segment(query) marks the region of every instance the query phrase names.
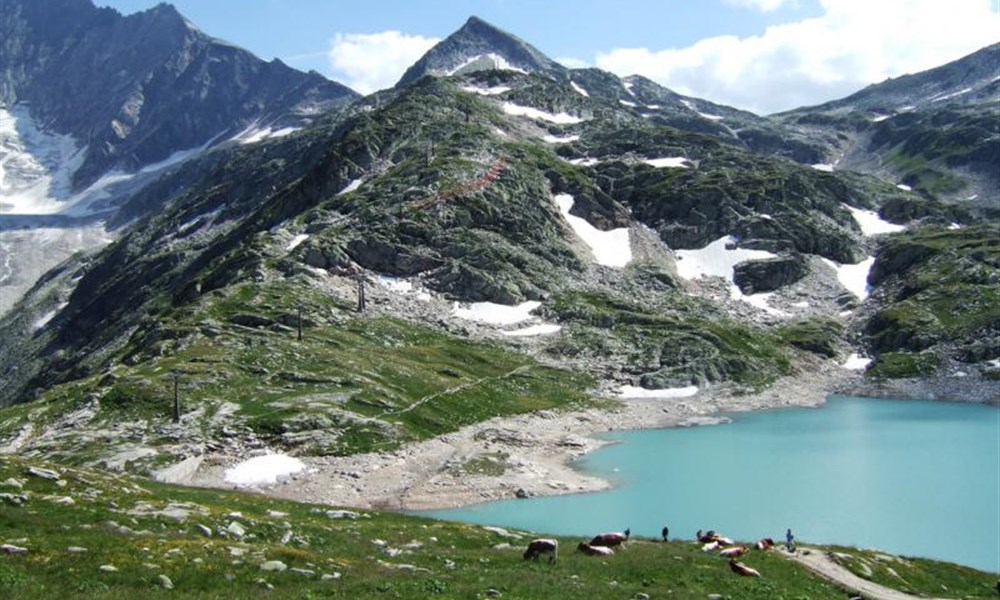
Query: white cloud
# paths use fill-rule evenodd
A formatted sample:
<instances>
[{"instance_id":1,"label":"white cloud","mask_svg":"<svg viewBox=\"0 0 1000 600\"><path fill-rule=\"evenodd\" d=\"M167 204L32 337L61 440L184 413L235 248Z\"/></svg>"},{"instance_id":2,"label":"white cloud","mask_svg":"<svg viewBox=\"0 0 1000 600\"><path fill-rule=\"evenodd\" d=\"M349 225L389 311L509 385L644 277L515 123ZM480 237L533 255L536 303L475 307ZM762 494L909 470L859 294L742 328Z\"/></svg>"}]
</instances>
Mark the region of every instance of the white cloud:
<instances>
[{"instance_id":1,"label":"white cloud","mask_svg":"<svg viewBox=\"0 0 1000 600\"><path fill-rule=\"evenodd\" d=\"M750 8L758 10L762 12L770 12L775 10L786 4L796 4L797 0L722 0L727 4L734 6L745 8Z\"/></svg>"},{"instance_id":2,"label":"white cloud","mask_svg":"<svg viewBox=\"0 0 1000 600\"><path fill-rule=\"evenodd\" d=\"M573 57L562 57L554 59L556 62L568 68L574 69L583 68L588 68L592 66L592 64L585 60Z\"/></svg>"},{"instance_id":3,"label":"white cloud","mask_svg":"<svg viewBox=\"0 0 1000 600\"><path fill-rule=\"evenodd\" d=\"M721 36L703 39L688 47L653 50L646 48L621 48L596 55L596 66L620 75L641 74L681 93L765 114L840 98L884 79L931 68L956 59L999 40L1000 14L991 10L990 0L877 0L819 0L825 13L820 17L769 27L762 34L749 37ZM738 0L744 4L770 5L772 0Z\"/></svg>"},{"instance_id":4,"label":"white cloud","mask_svg":"<svg viewBox=\"0 0 1000 600\"><path fill-rule=\"evenodd\" d=\"M332 77L362 94L367 94L394 85L406 70L410 66L439 41L439 39L407 34L392 30L369 34L337 33L331 41L331 47L328 54Z\"/></svg>"}]
</instances>

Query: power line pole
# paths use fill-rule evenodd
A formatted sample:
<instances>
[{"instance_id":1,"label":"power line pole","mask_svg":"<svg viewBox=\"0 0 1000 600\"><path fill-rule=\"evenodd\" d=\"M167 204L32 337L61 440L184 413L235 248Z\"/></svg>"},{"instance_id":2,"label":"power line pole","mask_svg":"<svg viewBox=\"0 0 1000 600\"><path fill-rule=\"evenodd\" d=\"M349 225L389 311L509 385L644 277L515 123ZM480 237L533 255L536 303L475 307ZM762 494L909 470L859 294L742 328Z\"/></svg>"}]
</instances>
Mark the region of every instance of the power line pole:
<instances>
[{"instance_id":1,"label":"power line pole","mask_svg":"<svg viewBox=\"0 0 1000 600\"><path fill-rule=\"evenodd\" d=\"M173 413L172 417L173 423L179 423L180 419L179 390L179 383L180 371L174 370L170 372L173 377Z\"/></svg>"},{"instance_id":2,"label":"power line pole","mask_svg":"<svg viewBox=\"0 0 1000 600\"><path fill-rule=\"evenodd\" d=\"M364 312L366 307L365 288L364 273L359 273L358 278L358 303L357 305L359 314L360 313Z\"/></svg>"},{"instance_id":3,"label":"power line pole","mask_svg":"<svg viewBox=\"0 0 1000 600\"><path fill-rule=\"evenodd\" d=\"M303 306L300 302L296 305L297 311L297 337L298 341L302 341L303 336L302 331L302 318Z\"/></svg>"}]
</instances>

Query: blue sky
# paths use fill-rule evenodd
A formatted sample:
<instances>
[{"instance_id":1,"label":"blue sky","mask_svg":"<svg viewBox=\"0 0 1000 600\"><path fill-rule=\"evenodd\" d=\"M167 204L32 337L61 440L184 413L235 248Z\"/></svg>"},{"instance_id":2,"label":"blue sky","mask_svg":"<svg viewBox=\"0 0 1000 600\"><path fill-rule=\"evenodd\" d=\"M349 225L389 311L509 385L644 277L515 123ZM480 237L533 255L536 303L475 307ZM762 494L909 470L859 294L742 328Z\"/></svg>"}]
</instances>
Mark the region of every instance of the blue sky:
<instances>
[{"instance_id":1,"label":"blue sky","mask_svg":"<svg viewBox=\"0 0 1000 600\"><path fill-rule=\"evenodd\" d=\"M365 93L393 85L403 71L434 43L459 28L470 15L476 15L528 41L549 56L569 66L597 66L621 75L641 73L679 92L762 113L767 113L842 97L870 83L943 64L1000 39L1000 0L687 0L374 0L364 3L327 0L174 0L174 6L205 33L238 44L265 59L279 58L295 68L315 70ZM94 0L98 6L110 6L127 15L154 6L158 0Z\"/></svg>"}]
</instances>

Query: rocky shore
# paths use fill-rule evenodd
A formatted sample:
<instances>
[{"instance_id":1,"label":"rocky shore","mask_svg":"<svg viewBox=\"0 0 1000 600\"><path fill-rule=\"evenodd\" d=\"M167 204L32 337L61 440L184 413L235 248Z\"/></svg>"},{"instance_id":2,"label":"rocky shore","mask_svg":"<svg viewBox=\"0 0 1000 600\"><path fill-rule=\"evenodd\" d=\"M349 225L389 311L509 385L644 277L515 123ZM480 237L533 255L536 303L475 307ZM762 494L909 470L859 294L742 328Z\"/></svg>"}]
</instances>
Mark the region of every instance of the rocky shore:
<instances>
[{"instance_id":1,"label":"rocky shore","mask_svg":"<svg viewBox=\"0 0 1000 600\"><path fill-rule=\"evenodd\" d=\"M593 435L618 430L706 425L720 422L722 412L758 410L786 407L809 407L821 405L829 393L858 384L856 372L817 362L806 373L780 380L760 394L743 394L728 388L705 389L690 397L666 399L618 399L609 408L570 412L547 411L489 420L431 440L405 446L396 452L366 454L344 457L302 457L307 469L275 484L259 487L260 492L284 498L360 508L403 510L446 508L499 499L596 491L609 488L610 482L581 473L573 468L573 460L606 444ZM206 459L184 484L225 488L225 461Z\"/></svg>"}]
</instances>

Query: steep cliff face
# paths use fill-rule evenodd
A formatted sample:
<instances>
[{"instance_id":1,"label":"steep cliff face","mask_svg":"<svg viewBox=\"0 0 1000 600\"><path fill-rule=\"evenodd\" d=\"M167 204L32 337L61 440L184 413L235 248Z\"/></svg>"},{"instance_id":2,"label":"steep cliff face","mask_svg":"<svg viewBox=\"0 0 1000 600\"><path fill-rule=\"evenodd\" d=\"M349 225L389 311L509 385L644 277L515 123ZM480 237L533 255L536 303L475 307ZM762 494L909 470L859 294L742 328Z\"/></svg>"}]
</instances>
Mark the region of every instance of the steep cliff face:
<instances>
[{"instance_id":1,"label":"steep cliff face","mask_svg":"<svg viewBox=\"0 0 1000 600\"><path fill-rule=\"evenodd\" d=\"M90 183L111 168L129 171L165 159L178 150L200 147L217 136L232 134L254 122L298 127L316 114L344 104L358 97L354 92L315 73L301 73L278 61L266 62L237 47L205 35L167 3L126 17L109 8L97 8L88 0L8 0L0 4L2 57L0 65L0 99L10 107L19 102L29 104L32 115L54 132L72 135L87 151L85 159L72 177L76 188Z\"/></svg>"}]
</instances>

